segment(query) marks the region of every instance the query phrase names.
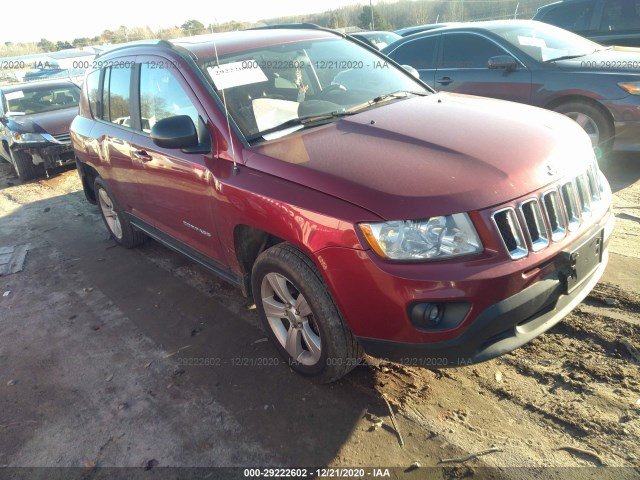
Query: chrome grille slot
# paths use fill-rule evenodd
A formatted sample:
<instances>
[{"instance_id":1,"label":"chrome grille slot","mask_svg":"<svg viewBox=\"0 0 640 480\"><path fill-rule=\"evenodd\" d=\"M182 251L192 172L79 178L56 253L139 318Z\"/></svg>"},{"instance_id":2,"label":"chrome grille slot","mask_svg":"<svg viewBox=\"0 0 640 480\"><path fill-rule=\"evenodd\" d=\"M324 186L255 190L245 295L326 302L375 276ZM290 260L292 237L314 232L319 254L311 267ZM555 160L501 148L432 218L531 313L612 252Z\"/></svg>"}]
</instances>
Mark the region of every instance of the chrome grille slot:
<instances>
[{"instance_id":1,"label":"chrome grille slot","mask_svg":"<svg viewBox=\"0 0 640 480\"><path fill-rule=\"evenodd\" d=\"M590 191L588 179L586 173L584 173L576 177L575 181L575 185L577 190L580 207L581 211L583 215L590 215L592 208L592 196Z\"/></svg>"},{"instance_id":2,"label":"chrome grille slot","mask_svg":"<svg viewBox=\"0 0 640 480\"><path fill-rule=\"evenodd\" d=\"M569 230L572 231L578 228L580 224L579 210L577 205L575 191L573 182L571 181L562 185L560 188L563 204L565 216L567 220Z\"/></svg>"},{"instance_id":3,"label":"chrome grille slot","mask_svg":"<svg viewBox=\"0 0 640 480\"><path fill-rule=\"evenodd\" d=\"M546 217L551 233L551 239L554 241L558 241L565 237L566 233L566 226L561 206L559 195L557 191L553 190L544 194L542 198Z\"/></svg>"},{"instance_id":4,"label":"chrome grille slot","mask_svg":"<svg viewBox=\"0 0 640 480\"><path fill-rule=\"evenodd\" d=\"M498 230L511 259L519 259L527 256L528 252L521 227L519 223L514 209L510 207L497 211L492 214L492 219Z\"/></svg>"},{"instance_id":5,"label":"chrome grille slot","mask_svg":"<svg viewBox=\"0 0 640 480\"><path fill-rule=\"evenodd\" d=\"M527 232L531 245L533 251L538 251L549 245L549 238L540 206L537 199L531 199L522 203L519 207L525 222L525 231Z\"/></svg>"},{"instance_id":6,"label":"chrome grille slot","mask_svg":"<svg viewBox=\"0 0 640 480\"><path fill-rule=\"evenodd\" d=\"M587 170L587 177L591 194L592 201L596 202L601 199L601 194L599 180L599 173L595 164L594 164Z\"/></svg>"}]
</instances>

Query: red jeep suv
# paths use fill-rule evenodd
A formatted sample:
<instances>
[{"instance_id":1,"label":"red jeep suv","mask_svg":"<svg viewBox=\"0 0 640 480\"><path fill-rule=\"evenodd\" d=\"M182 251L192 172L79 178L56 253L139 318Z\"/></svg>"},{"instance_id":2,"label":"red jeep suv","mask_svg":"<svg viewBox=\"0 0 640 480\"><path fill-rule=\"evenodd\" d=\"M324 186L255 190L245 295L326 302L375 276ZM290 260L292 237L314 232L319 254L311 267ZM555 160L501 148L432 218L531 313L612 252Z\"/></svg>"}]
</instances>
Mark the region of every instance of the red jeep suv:
<instances>
[{"instance_id":1,"label":"red jeep suv","mask_svg":"<svg viewBox=\"0 0 640 480\"><path fill-rule=\"evenodd\" d=\"M607 264L607 243L613 227L610 189L596 162L588 136L575 122L561 115L533 107L472 96L437 93L380 53L333 31L301 25L192 37L178 42L157 41L123 46L98 57L85 79L79 113L70 129L78 167L88 201L97 204L112 238L126 248L137 246L149 236L198 262L253 298L270 339L292 368L325 383L341 377L359 363L363 352L405 364L439 368L473 364L512 351L552 327L582 300L598 280Z\"/></svg>"}]
</instances>

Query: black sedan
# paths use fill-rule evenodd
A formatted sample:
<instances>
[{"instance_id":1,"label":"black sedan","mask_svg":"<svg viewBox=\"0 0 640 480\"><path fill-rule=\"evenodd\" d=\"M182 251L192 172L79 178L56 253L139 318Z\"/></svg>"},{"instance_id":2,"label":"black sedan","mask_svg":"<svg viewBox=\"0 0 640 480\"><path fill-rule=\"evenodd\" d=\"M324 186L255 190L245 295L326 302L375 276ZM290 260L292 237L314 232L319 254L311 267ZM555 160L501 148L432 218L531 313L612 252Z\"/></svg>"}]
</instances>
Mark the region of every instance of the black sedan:
<instances>
[{"instance_id":1,"label":"black sedan","mask_svg":"<svg viewBox=\"0 0 640 480\"><path fill-rule=\"evenodd\" d=\"M477 22L415 34L401 39L385 48L383 52L398 63L410 65L417 69L422 80L437 90L485 96L530 104L563 113L578 122L590 136L593 144L604 151L611 149L631 151L640 151L640 49L620 47L605 47L554 26L534 21L507 20L503 21Z\"/></svg>"}]
</instances>

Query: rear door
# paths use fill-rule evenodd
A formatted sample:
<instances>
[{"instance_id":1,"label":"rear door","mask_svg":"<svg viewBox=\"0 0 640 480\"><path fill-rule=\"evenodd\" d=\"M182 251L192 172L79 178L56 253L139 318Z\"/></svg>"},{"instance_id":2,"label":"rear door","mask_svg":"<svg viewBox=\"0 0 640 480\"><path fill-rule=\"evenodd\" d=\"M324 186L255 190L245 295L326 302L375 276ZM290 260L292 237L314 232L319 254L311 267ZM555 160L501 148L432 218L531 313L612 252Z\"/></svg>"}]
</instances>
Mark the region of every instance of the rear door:
<instances>
[{"instance_id":1,"label":"rear door","mask_svg":"<svg viewBox=\"0 0 640 480\"><path fill-rule=\"evenodd\" d=\"M488 62L491 57L508 55L512 56L510 52L505 49L492 39L478 33L466 32L442 33L441 43L441 57L438 68L435 74L435 88L439 90L483 96L525 103L529 103L531 98L531 71L519 61L516 70L496 69L488 68Z\"/></svg>"},{"instance_id":2,"label":"rear door","mask_svg":"<svg viewBox=\"0 0 640 480\"><path fill-rule=\"evenodd\" d=\"M130 153L133 130L130 125L130 119L131 115L130 106L133 58L123 58L102 70L100 78L102 86L96 118L96 123L93 128L91 136L96 139L103 175L113 193L124 210L131 212L139 204L139 200L136 180L132 167Z\"/></svg>"}]
</instances>

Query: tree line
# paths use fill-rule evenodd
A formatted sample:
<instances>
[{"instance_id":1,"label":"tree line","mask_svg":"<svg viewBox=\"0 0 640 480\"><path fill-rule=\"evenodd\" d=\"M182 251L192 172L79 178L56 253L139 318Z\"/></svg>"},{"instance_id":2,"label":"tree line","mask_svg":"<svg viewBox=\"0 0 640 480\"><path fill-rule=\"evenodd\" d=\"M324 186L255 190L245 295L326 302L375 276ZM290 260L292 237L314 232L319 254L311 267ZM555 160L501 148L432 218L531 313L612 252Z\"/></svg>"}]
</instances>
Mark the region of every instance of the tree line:
<instances>
[{"instance_id":1,"label":"tree line","mask_svg":"<svg viewBox=\"0 0 640 480\"><path fill-rule=\"evenodd\" d=\"M149 26L127 27L123 25L113 30L106 29L99 35L92 37L77 37L73 41L59 40L55 41L44 38L35 43L19 43L7 42L0 46L0 56L12 56L35 53L50 52L93 45L114 44L147 39L170 39L207 33L231 31L267 24L305 22L336 29L355 27L365 30L393 30L405 27L431 23L507 18L529 19L539 7L553 0L400 0L396 2L375 1L373 9L368 5L354 5L312 14L290 16L270 19L255 23L236 21L206 25L196 19L187 20L181 25L152 30Z\"/></svg>"}]
</instances>

